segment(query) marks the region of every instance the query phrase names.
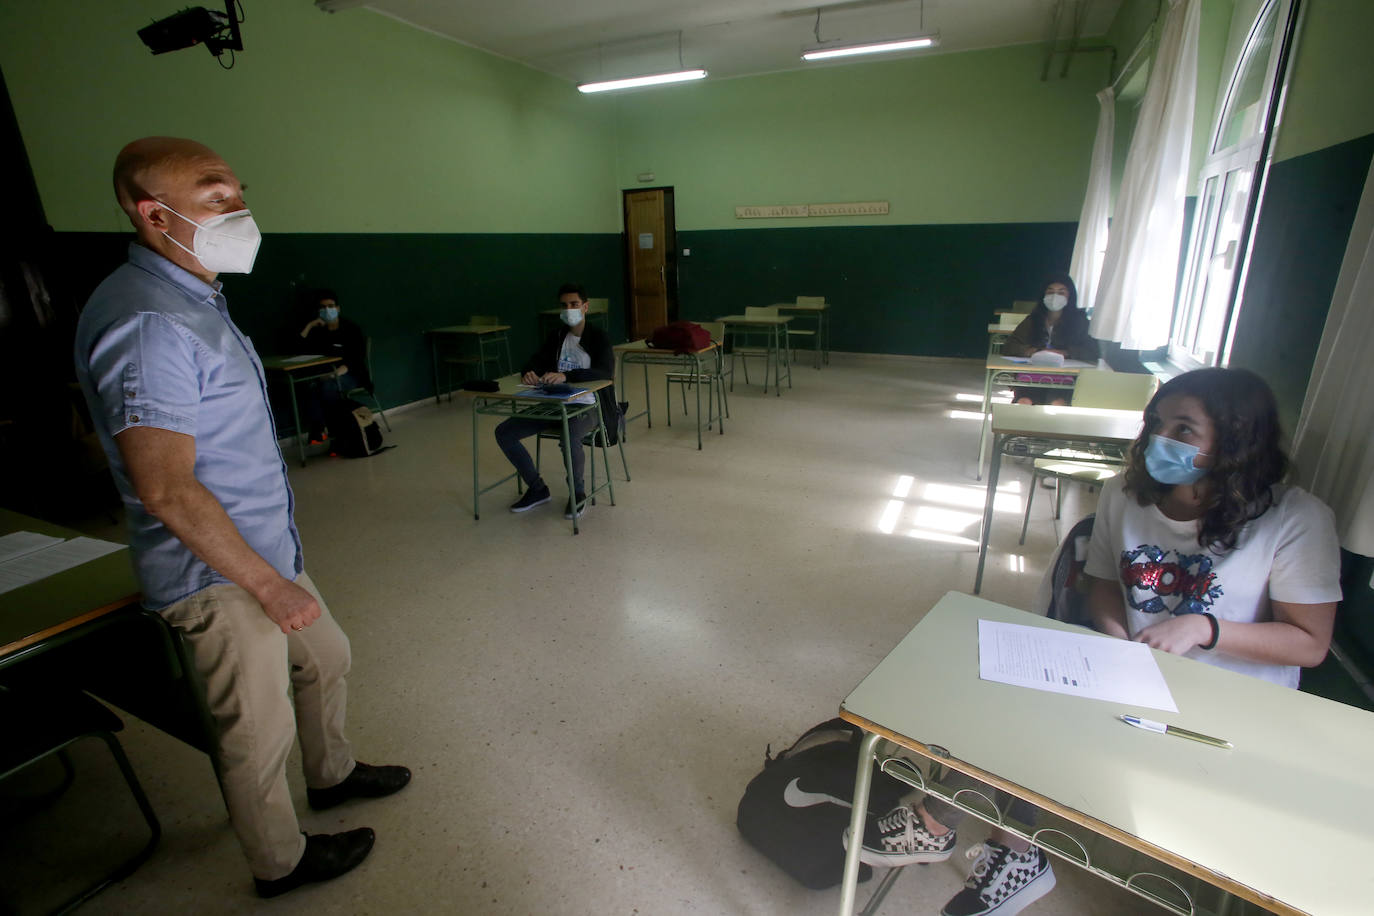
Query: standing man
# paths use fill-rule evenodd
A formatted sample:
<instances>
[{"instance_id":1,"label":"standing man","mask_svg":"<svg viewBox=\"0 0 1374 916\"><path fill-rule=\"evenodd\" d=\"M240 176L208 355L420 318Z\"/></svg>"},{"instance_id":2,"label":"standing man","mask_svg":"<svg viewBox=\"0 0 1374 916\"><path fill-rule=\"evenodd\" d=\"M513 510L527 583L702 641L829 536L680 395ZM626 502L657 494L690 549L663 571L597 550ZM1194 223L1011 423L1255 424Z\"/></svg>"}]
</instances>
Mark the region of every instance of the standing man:
<instances>
[{"instance_id":1,"label":"standing man","mask_svg":"<svg viewBox=\"0 0 1374 916\"><path fill-rule=\"evenodd\" d=\"M567 282L558 291L563 326L551 333L522 369L522 380L526 385L569 383L614 378L614 356L609 335L585 321L589 305L584 287ZM549 429L561 430L560 422L516 417L503 420L494 431L497 442L528 488L525 494L510 507L511 512L524 512L550 501L551 494L521 440ZM584 474L585 452L582 443L584 436L597 426L595 413L588 412L568 420L569 441L559 440L566 455L570 449L573 481L565 516L571 520L585 508ZM603 417L608 431L619 419L612 386L608 386L598 392ZM593 403L595 395L589 394L572 399L572 403Z\"/></svg>"},{"instance_id":2,"label":"standing man","mask_svg":"<svg viewBox=\"0 0 1374 916\"><path fill-rule=\"evenodd\" d=\"M184 631L218 729L217 770L228 813L262 897L274 897L306 883L334 878L361 863L375 842L371 828L309 837L300 831L286 780L285 760L298 733L311 808L325 810L351 798L385 796L407 785L411 773L403 767L375 767L355 761L343 728L350 646L303 567L301 543L293 518L294 501L276 439L260 362L250 342L232 322L216 275L250 272L261 239L234 173L212 150L194 141L156 136L132 142L120 152L113 171L116 196L137 232L127 260L96 289L79 319L75 345L76 372L127 511L131 550L146 605Z\"/></svg>"}]
</instances>

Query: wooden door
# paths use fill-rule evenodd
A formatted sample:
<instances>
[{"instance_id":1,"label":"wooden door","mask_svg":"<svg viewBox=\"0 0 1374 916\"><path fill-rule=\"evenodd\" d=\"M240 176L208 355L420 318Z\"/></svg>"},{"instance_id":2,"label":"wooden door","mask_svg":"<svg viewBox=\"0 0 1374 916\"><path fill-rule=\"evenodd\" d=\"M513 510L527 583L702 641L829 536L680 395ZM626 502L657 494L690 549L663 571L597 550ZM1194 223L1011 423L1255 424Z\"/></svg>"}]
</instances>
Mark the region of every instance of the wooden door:
<instances>
[{"instance_id":1,"label":"wooden door","mask_svg":"<svg viewBox=\"0 0 1374 916\"><path fill-rule=\"evenodd\" d=\"M623 192L627 281L629 304L628 315L629 335L632 340L647 337L654 329L675 319L676 313L675 236L673 221L672 188L656 188Z\"/></svg>"}]
</instances>

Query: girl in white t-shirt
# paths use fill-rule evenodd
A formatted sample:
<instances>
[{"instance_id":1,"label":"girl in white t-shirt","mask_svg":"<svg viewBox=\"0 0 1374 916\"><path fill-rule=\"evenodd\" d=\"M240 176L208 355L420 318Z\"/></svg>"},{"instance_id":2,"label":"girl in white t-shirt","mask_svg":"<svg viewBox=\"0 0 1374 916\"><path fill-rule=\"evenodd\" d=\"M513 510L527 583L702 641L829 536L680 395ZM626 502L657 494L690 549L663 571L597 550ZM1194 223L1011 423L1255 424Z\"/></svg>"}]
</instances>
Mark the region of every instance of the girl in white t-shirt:
<instances>
[{"instance_id":1,"label":"girl in white t-shirt","mask_svg":"<svg viewBox=\"0 0 1374 916\"><path fill-rule=\"evenodd\" d=\"M1095 626L1102 632L1292 687L1298 686L1299 668L1317 665L1327 656L1339 590L1339 548L1331 509L1303 490L1282 484L1289 465L1281 446L1275 396L1259 375L1241 369L1203 369L1181 375L1162 386L1146 408L1143 432L1131 446L1126 472L1103 487L1085 570L1090 578L1089 606Z\"/></svg>"}]
</instances>

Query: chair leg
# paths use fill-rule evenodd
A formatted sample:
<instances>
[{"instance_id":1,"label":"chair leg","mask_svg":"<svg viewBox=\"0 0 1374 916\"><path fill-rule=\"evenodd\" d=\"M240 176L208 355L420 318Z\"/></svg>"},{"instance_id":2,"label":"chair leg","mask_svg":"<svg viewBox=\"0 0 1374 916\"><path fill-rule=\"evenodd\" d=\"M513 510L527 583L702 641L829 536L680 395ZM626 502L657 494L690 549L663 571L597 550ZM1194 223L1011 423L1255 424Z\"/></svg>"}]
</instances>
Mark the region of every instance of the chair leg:
<instances>
[{"instance_id":1,"label":"chair leg","mask_svg":"<svg viewBox=\"0 0 1374 916\"><path fill-rule=\"evenodd\" d=\"M1029 490L1027 496L1022 528L1018 543L1024 545L1028 522L1034 495L1037 488L1037 476L1032 469Z\"/></svg>"},{"instance_id":2,"label":"chair leg","mask_svg":"<svg viewBox=\"0 0 1374 916\"><path fill-rule=\"evenodd\" d=\"M1062 512L1063 485L1061 477L1055 476L1055 507L1054 518L1056 521L1061 520Z\"/></svg>"}]
</instances>

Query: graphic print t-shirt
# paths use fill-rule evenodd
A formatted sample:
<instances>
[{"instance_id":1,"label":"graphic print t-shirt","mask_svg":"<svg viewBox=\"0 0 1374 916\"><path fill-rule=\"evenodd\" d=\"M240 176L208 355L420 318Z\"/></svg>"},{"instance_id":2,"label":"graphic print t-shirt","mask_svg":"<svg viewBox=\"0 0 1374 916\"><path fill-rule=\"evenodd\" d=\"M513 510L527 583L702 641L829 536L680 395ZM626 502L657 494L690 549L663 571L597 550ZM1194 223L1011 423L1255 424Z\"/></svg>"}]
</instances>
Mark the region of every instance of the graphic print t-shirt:
<instances>
[{"instance_id":1,"label":"graphic print t-shirt","mask_svg":"<svg viewBox=\"0 0 1374 916\"><path fill-rule=\"evenodd\" d=\"M1197 545L1197 521L1174 521L1154 506L1141 506L1125 491L1119 476L1103 486L1085 570L1091 576L1119 581L1127 611L1127 628L1131 635L1171 615L1208 612L1220 619L1246 623L1272 621L1271 600L1302 605L1339 601L1339 547L1331 510L1316 498L1296 487L1275 487L1275 504L1245 528L1235 549L1219 555ZM1299 668L1260 663L1194 647L1186 656L1290 687L1298 686Z\"/></svg>"},{"instance_id":2,"label":"graphic print t-shirt","mask_svg":"<svg viewBox=\"0 0 1374 916\"><path fill-rule=\"evenodd\" d=\"M591 356L581 347L581 337L568 333L563 340L558 360L558 371L565 374L572 370L587 369L591 367ZM569 403L580 404L590 404L595 403L595 395L589 392L569 399Z\"/></svg>"}]
</instances>

